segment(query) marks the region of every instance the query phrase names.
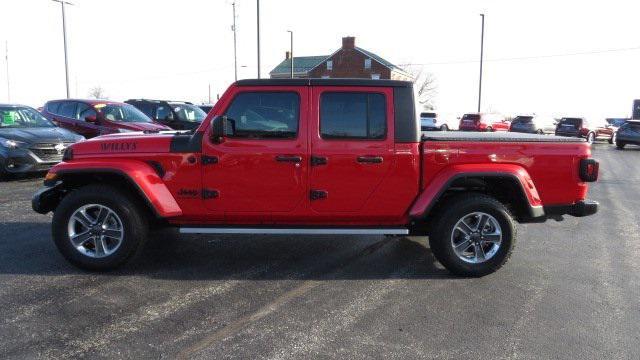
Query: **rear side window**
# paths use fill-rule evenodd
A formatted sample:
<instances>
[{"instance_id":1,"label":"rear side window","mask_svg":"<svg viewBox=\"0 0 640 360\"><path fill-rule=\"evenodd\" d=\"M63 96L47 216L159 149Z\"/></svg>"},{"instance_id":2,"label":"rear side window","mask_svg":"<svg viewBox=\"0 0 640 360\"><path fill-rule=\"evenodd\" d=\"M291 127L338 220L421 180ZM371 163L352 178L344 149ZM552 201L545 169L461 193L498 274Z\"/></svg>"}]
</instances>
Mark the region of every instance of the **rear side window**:
<instances>
[{"instance_id":1,"label":"rear side window","mask_svg":"<svg viewBox=\"0 0 640 360\"><path fill-rule=\"evenodd\" d=\"M320 134L323 139L384 139L387 131L386 112L386 103L385 96L379 93L335 92L326 92L322 94L320 101Z\"/></svg>"},{"instance_id":2,"label":"rear side window","mask_svg":"<svg viewBox=\"0 0 640 360\"><path fill-rule=\"evenodd\" d=\"M65 101L67 102L62 102L57 113L61 116L71 118L76 118L76 102L70 101Z\"/></svg>"},{"instance_id":3,"label":"rear side window","mask_svg":"<svg viewBox=\"0 0 640 360\"><path fill-rule=\"evenodd\" d=\"M299 116L300 100L299 95L294 92L244 92L238 94L233 100L225 114L234 129L232 137L239 138L251 138L255 139L268 138L297 138Z\"/></svg>"},{"instance_id":4,"label":"rear side window","mask_svg":"<svg viewBox=\"0 0 640 360\"><path fill-rule=\"evenodd\" d=\"M129 103L137 108L146 115L151 118L154 118L154 107L152 104L144 102L131 102Z\"/></svg>"},{"instance_id":5,"label":"rear side window","mask_svg":"<svg viewBox=\"0 0 640 360\"><path fill-rule=\"evenodd\" d=\"M46 107L46 111L52 114L58 114L60 103L61 102L49 102Z\"/></svg>"}]
</instances>

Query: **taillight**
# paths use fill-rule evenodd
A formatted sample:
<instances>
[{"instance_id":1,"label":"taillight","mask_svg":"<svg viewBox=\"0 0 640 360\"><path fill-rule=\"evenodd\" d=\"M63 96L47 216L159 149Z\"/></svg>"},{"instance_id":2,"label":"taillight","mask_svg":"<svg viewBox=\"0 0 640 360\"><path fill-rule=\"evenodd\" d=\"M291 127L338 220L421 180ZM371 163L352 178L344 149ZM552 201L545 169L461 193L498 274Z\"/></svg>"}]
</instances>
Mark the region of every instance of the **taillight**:
<instances>
[{"instance_id":1,"label":"taillight","mask_svg":"<svg viewBox=\"0 0 640 360\"><path fill-rule=\"evenodd\" d=\"M594 182L597 180L599 171L599 164L596 160L592 159L582 159L580 162L580 177L582 181L589 182Z\"/></svg>"}]
</instances>

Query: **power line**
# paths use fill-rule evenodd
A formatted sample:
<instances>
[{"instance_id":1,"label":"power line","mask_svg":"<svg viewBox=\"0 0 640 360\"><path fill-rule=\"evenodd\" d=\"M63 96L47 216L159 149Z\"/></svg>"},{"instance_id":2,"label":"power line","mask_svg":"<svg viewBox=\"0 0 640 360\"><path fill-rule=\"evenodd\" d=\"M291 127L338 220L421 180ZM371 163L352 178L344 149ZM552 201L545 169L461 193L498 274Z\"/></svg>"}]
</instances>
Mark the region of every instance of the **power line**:
<instances>
[{"instance_id":1,"label":"power line","mask_svg":"<svg viewBox=\"0 0 640 360\"><path fill-rule=\"evenodd\" d=\"M518 61L522 60L541 59L576 56L623 52L640 50L640 46L636 47L632 47L586 51L567 53L553 54L537 55L517 57L484 59L484 62ZM479 62L479 60L456 60L452 61L435 62L423 63L413 63L401 64L397 66L407 66L418 65L422 66L435 65L449 65L473 63Z\"/></svg>"}]
</instances>

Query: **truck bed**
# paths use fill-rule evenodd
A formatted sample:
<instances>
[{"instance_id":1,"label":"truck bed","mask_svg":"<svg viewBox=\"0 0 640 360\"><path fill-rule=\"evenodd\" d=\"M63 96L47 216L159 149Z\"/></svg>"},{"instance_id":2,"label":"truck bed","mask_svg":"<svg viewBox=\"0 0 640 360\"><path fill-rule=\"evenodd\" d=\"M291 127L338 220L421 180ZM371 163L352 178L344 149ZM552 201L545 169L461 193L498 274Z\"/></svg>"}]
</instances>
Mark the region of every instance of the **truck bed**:
<instances>
[{"instance_id":1,"label":"truck bed","mask_svg":"<svg viewBox=\"0 0 640 360\"><path fill-rule=\"evenodd\" d=\"M585 139L574 137L566 137L550 135L543 135L522 133L510 132L474 132L452 131L443 132L441 131L434 131L432 132L422 132L421 141L463 141L486 142L535 142L576 143L585 142Z\"/></svg>"}]
</instances>

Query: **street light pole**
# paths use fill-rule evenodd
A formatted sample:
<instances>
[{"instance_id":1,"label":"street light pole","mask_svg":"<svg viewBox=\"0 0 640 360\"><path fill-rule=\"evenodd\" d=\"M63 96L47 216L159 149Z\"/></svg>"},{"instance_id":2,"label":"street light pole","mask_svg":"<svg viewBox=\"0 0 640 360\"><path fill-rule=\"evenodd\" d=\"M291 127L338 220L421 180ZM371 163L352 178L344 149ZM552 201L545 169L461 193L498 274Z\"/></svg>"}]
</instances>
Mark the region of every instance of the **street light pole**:
<instances>
[{"instance_id":1,"label":"street light pole","mask_svg":"<svg viewBox=\"0 0 640 360\"><path fill-rule=\"evenodd\" d=\"M10 89L9 70L9 66L8 47L8 41L5 41L5 52L6 66L7 86L7 102L9 103L11 102L10 93Z\"/></svg>"},{"instance_id":2,"label":"street light pole","mask_svg":"<svg viewBox=\"0 0 640 360\"><path fill-rule=\"evenodd\" d=\"M259 80L261 76L260 71L261 64L260 63L260 0L256 0L257 2L257 76Z\"/></svg>"},{"instance_id":3,"label":"street light pole","mask_svg":"<svg viewBox=\"0 0 640 360\"><path fill-rule=\"evenodd\" d=\"M233 11L233 23L232 28L233 32L234 48L234 68L235 80L236 82L238 77L237 74L237 48L236 27L236 17L235 6L235 2L232 3Z\"/></svg>"},{"instance_id":4,"label":"street light pole","mask_svg":"<svg viewBox=\"0 0 640 360\"><path fill-rule=\"evenodd\" d=\"M289 30L286 31L290 33L290 51L291 67L290 65L291 70L290 77L293 78L294 76L294 67L293 48L293 31Z\"/></svg>"},{"instance_id":5,"label":"street light pole","mask_svg":"<svg viewBox=\"0 0 640 360\"><path fill-rule=\"evenodd\" d=\"M51 0L57 2L61 4L62 14L63 35L64 45L65 65L66 87L66 92L67 98L70 98L69 76L68 65L67 43L66 24L65 9L65 5L73 5L73 3L63 0Z\"/></svg>"},{"instance_id":6,"label":"street light pole","mask_svg":"<svg viewBox=\"0 0 640 360\"><path fill-rule=\"evenodd\" d=\"M481 111L481 105L482 87L483 65L483 58L484 36L484 30L485 18L485 14L480 14L481 18L481 41L480 62L479 87L478 98L478 113L482 112Z\"/></svg>"}]
</instances>

